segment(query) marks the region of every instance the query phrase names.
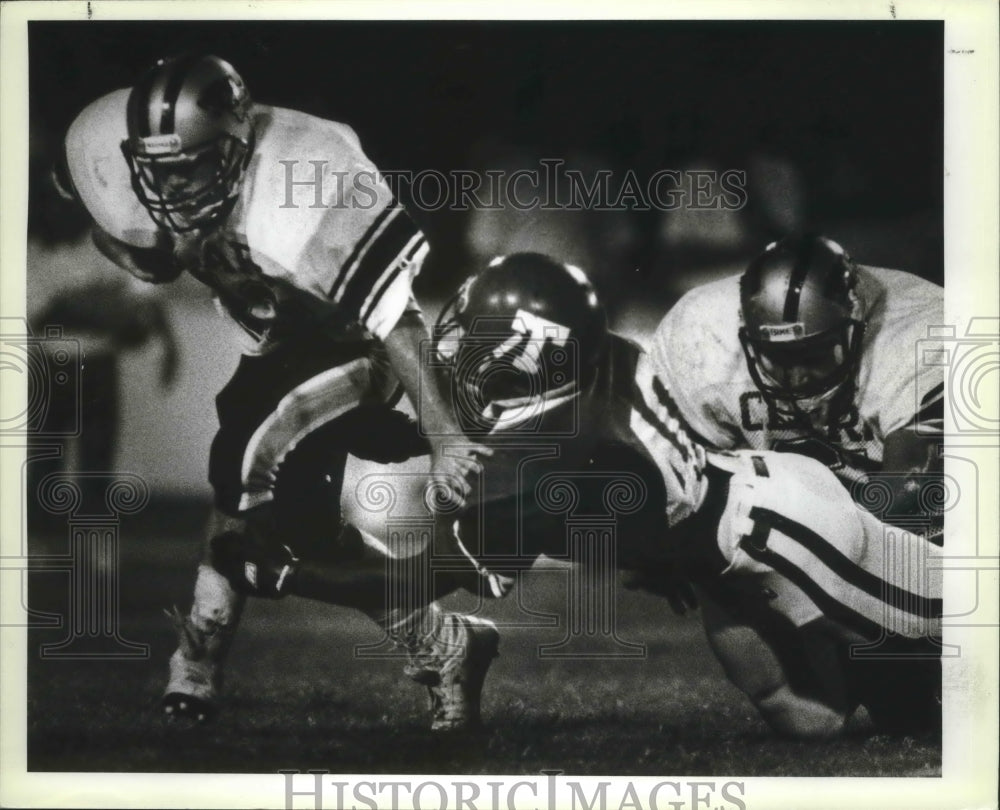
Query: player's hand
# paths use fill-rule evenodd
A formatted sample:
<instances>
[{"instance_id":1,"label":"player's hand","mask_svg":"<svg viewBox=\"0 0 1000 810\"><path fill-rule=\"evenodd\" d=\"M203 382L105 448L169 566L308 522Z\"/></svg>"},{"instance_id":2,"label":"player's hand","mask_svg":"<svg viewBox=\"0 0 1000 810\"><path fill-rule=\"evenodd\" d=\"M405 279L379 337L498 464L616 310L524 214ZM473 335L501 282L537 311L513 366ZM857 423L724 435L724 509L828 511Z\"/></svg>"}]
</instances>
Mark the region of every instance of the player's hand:
<instances>
[{"instance_id":1,"label":"player's hand","mask_svg":"<svg viewBox=\"0 0 1000 810\"><path fill-rule=\"evenodd\" d=\"M489 447L468 441L460 441L453 438L431 440L431 463L430 482L434 497L430 499L433 507L439 511L449 511L464 507L471 488L470 479L475 475L481 474L483 467L481 459L491 456L493 452Z\"/></svg>"},{"instance_id":2,"label":"player's hand","mask_svg":"<svg viewBox=\"0 0 1000 810\"><path fill-rule=\"evenodd\" d=\"M235 590L250 596L281 599L288 594L298 569L300 561L289 546L266 542L254 532L225 531L211 540L212 566L227 579Z\"/></svg>"}]
</instances>

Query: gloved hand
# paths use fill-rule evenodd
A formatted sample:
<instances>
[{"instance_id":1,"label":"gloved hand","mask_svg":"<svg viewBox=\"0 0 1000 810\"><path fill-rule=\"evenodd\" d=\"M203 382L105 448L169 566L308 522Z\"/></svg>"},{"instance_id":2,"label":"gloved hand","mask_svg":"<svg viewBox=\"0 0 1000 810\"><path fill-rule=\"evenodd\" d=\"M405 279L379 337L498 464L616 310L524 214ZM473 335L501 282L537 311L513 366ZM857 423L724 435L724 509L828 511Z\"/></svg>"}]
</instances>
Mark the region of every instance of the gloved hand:
<instances>
[{"instance_id":1,"label":"gloved hand","mask_svg":"<svg viewBox=\"0 0 1000 810\"><path fill-rule=\"evenodd\" d=\"M246 532L228 531L214 537L211 542L212 563L214 568L227 579L235 590L251 596L271 598L281 598L289 593L298 568L299 560L287 545L269 544L260 540L253 531Z\"/></svg>"}]
</instances>

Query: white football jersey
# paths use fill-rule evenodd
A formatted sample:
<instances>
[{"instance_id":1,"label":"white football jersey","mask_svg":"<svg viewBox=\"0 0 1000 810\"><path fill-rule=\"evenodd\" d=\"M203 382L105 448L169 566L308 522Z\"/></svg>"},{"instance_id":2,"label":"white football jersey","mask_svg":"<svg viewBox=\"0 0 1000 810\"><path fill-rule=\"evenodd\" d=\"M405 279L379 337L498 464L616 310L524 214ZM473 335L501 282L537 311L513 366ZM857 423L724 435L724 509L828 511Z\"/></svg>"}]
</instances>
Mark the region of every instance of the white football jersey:
<instances>
[{"instance_id":1,"label":"white football jersey","mask_svg":"<svg viewBox=\"0 0 1000 810\"><path fill-rule=\"evenodd\" d=\"M859 266L858 289L867 322L853 408L841 425L819 431L797 426L770 408L752 380L738 335L740 319L739 276L728 277L691 290L664 317L654 335L650 351L653 368L673 398L685 424L712 447L719 449L753 448L793 451L819 458L848 481L881 467L885 436L920 419L923 428L940 423L931 419L943 398L943 371L940 365L923 363L925 351L941 344L928 336L928 329L943 322L943 288L906 272Z\"/></svg>"},{"instance_id":2,"label":"white football jersey","mask_svg":"<svg viewBox=\"0 0 1000 810\"><path fill-rule=\"evenodd\" d=\"M209 241L215 247L194 274L215 290L223 309L253 337L253 350L263 350L282 335L282 317L287 328L303 317L320 317L327 304L334 301L345 321L360 323L375 336L384 339L412 301L411 282L428 251L426 240L396 200L373 164L366 158L351 127L291 110L257 104L253 113L257 141L236 206ZM157 245L158 228L133 191L130 172L120 144L126 137L126 107L129 89L121 89L96 100L77 117L66 136L66 154L74 187L96 223L114 237L140 249Z\"/></svg>"}]
</instances>

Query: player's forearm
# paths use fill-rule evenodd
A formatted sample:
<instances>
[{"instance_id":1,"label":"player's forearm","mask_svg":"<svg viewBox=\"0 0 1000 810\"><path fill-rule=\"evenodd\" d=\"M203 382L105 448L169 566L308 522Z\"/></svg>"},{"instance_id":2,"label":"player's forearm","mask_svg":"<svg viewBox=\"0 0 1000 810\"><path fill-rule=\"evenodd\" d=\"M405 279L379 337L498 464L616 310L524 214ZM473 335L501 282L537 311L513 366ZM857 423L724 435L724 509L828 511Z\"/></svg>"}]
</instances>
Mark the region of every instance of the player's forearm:
<instances>
[{"instance_id":1,"label":"player's forearm","mask_svg":"<svg viewBox=\"0 0 1000 810\"><path fill-rule=\"evenodd\" d=\"M421 348L429 336L424 320L418 312L409 311L403 315L384 341L392 365L407 395L416 409L421 430L434 442L449 436L461 436L450 405L442 395L438 386L430 379L421 376L426 373L421 361Z\"/></svg>"},{"instance_id":2,"label":"player's forearm","mask_svg":"<svg viewBox=\"0 0 1000 810\"><path fill-rule=\"evenodd\" d=\"M435 511L442 511L463 506L471 488L469 476L482 470L481 459L491 455L492 451L486 446L468 441L458 426L451 407L442 395L436 382L428 377L422 377L425 368L421 361L421 348L429 336L420 312L406 312L384 341L391 363L408 395L417 409L419 424L431 448L431 478L434 484Z\"/></svg>"},{"instance_id":3,"label":"player's forearm","mask_svg":"<svg viewBox=\"0 0 1000 810\"><path fill-rule=\"evenodd\" d=\"M704 588L697 588L697 594L702 613L702 619L708 642L729 680L752 699L756 696L776 692L786 681L782 665L774 653L756 630L739 620L723 606L722 600Z\"/></svg>"},{"instance_id":4,"label":"player's forearm","mask_svg":"<svg viewBox=\"0 0 1000 810\"><path fill-rule=\"evenodd\" d=\"M724 603L718 594L699 588L698 595L707 637L710 645L730 681L747 695L767 724L778 734L796 738L821 738L834 736L842 731L848 715L838 683L835 689L828 683L816 691L822 692L822 700L797 693L789 684L785 667L779 657L756 629L744 623ZM802 638L803 649L810 646L808 638ZM811 648L806 655L814 652Z\"/></svg>"},{"instance_id":5,"label":"player's forearm","mask_svg":"<svg viewBox=\"0 0 1000 810\"><path fill-rule=\"evenodd\" d=\"M152 248L141 248L129 245L113 237L95 224L92 230L92 238L95 245L104 256L140 280L151 283L165 283L173 281L180 275L182 268L174 259L172 252L166 245Z\"/></svg>"},{"instance_id":6,"label":"player's forearm","mask_svg":"<svg viewBox=\"0 0 1000 810\"><path fill-rule=\"evenodd\" d=\"M925 502L932 502L935 498L926 494L925 490L940 488L943 471L943 462L939 450L940 439L921 436L911 429L904 428L893 432L886 437L883 454L882 477L892 491L892 510L895 514L916 516L926 511Z\"/></svg>"}]
</instances>

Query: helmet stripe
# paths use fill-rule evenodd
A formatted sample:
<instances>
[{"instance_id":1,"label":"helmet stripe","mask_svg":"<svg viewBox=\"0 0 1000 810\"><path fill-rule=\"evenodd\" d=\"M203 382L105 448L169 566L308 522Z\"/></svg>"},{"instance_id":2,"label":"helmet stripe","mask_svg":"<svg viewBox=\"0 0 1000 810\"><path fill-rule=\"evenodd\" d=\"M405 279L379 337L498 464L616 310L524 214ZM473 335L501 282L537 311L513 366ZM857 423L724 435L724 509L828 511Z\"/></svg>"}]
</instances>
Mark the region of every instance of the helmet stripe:
<instances>
[{"instance_id":1,"label":"helmet stripe","mask_svg":"<svg viewBox=\"0 0 1000 810\"><path fill-rule=\"evenodd\" d=\"M789 280L789 287L787 292L783 314L783 320L788 323L795 323L798 318L802 288L809 271L816 241L812 239L805 239L800 243Z\"/></svg>"},{"instance_id":2,"label":"helmet stripe","mask_svg":"<svg viewBox=\"0 0 1000 810\"><path fill-rule=\"evenodd\" d=\"M175 118L176 104L182 88L193 66L201 58L196 56L182 57L172 64L170 76L168 76L161 103L161 114L159 128L159 134L173 134L175 130Z\"/></svg>"},{"instance_id":3,"label":"helmet stripe","mask_svg":"<svg viewBox=\"0 0 1000 810\"><path fill-rule=\"evenodd\" d=\"M129 135L134 138L142 138L147 137L151 134L150 117L150 99L155 77L155 71L149 71L134 87L129 96L127 107L127 124Z\"/></svg>"}]
</instances>

